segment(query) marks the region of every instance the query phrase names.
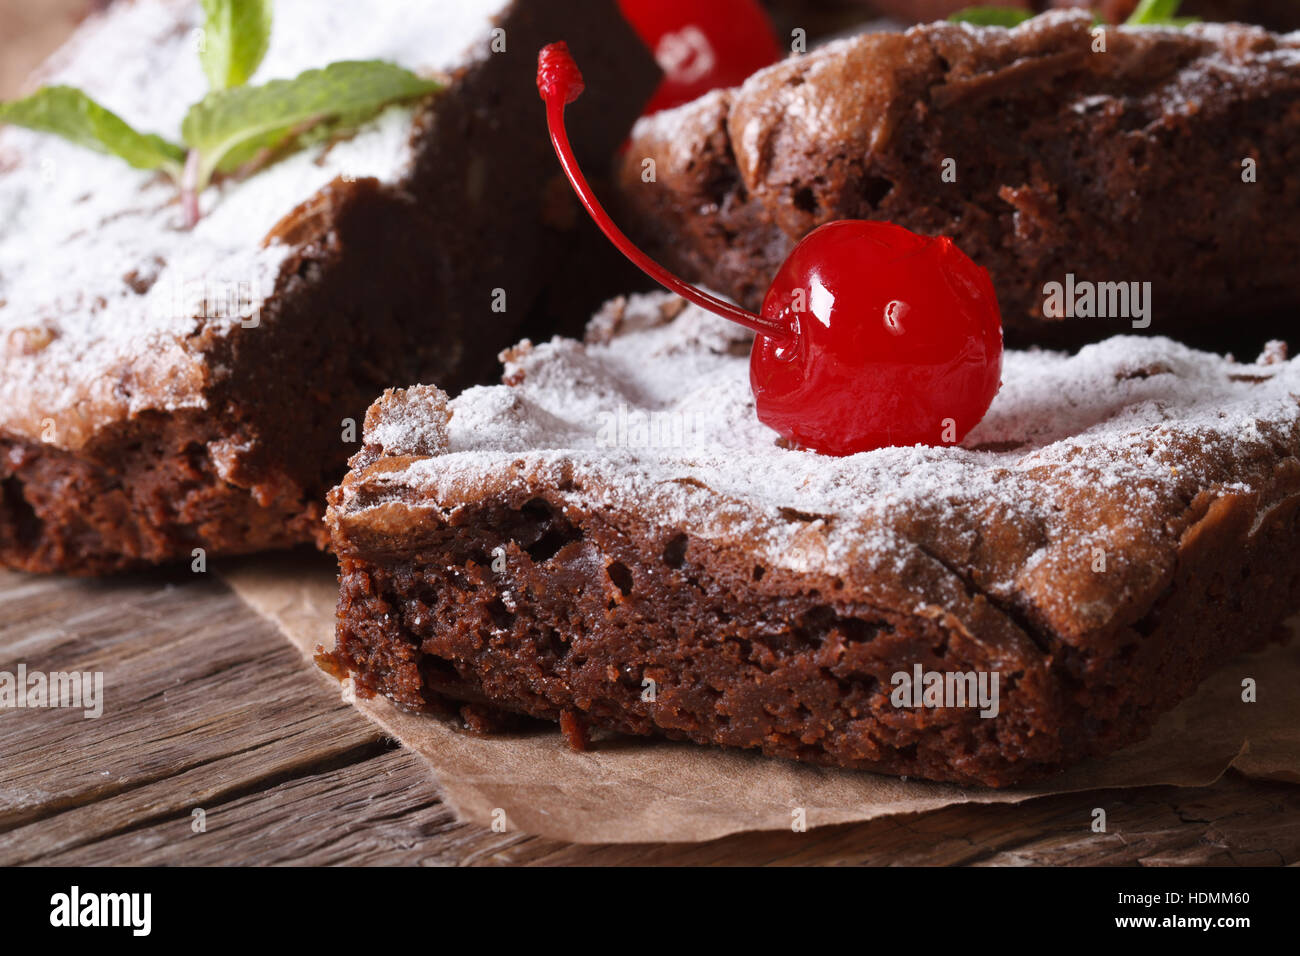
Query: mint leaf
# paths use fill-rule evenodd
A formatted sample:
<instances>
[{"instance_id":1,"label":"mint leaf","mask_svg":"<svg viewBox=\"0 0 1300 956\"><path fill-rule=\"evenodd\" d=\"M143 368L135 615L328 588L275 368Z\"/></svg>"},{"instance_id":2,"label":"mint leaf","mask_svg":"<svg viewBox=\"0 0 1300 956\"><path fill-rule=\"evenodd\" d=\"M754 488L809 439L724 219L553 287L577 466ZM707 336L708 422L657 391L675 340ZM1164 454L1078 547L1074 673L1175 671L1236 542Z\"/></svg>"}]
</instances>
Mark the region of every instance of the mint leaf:
<instances>
[{"instance_id":1,"label":"mint leaf","mask_svg":"<svg viewBox=\"0 0 1300 956\"><path fill-rule=\"evenodd\" d=\"M1183 26L1198 21L1194 18L1176 16L1181 0L1141 0L1137 6L1125 22L1125 25Z\"/></svg>"},{"instance_id":2,"label":"mint leaf","mask_svg":"<svg viewBox=\"0 0 1300 956\"><path fill-rule=\"evenodd\" d=\"M200 51L200 60L213 90L222 90L244 84L256 71L268 49L272 23L272 0L203 0L202 4L206 17L203 45Z\"/></svg>"},{"instance_id":3,"label":"mint leaf","mask_svg":"<svg viewBox=\"0 0 1300 956\"><path fill-rule=\"evenodd\" d=\"M215 166L215 171L224 174L246 174L262 167L281 155L334 139L348 136L374 116L374 111L367 110L322 120L309 125L305 124L276 129L249 140L227 153Z\"/></svg>"},{"instance_id":4,"label":"mint leaf","mask_svg":"<svg viewBox=\"0 0 1300 956\"><path fill-rule=\"evenodd\" d=\"M973 6L958 11L950 15L947 19L956 22L967 22L975 25L1013 27L1033 17L1033 12L1013 7L991 6Z\"/></svg>"},{"instance_id":5,"label":"mint leaf","mask_svg":"<svg viewBox=\"0 0 1300 956\"><path fill-rule=\"evenodd\" d=\"M0 122L58 135L78 145L103 153L116 156L138 169L161 169L178 180L185 157L183 149L155 135L139 133L118 116L100 105L80 90L65 86L44 87L26 99L0 103Z\"/></svg>"},{"instance_id":6,"label":"mint leaf","mask_svg":"<svg viewBox=\"0 0 1300 956\"><path fill-rule=\"evenodd\" d=\"M190 108L181 127L185 143L201 155L196 186L202 190L216 169L229 169L229 156L249 158L249 148L272 149L316 124L345 116L356 121L373 116L390 104L422 96L438 90L442 84L421 78L397 65L381 61L342 61L321 69L308 71L291 80L276 80L257 87L239 87L209 93L204 99Z\"/></svg>"}]
</instances>

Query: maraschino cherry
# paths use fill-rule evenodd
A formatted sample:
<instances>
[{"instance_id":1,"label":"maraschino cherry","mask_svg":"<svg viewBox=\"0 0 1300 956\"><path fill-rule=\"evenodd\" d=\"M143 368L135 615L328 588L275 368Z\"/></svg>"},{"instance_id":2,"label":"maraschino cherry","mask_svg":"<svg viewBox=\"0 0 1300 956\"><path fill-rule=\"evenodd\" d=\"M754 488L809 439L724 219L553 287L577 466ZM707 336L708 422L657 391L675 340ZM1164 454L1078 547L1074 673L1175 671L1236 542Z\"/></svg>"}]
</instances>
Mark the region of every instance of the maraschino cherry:
<instances>
[{"instance_id":1,"label":"maraschino cherry","mask_svg":"<svg viewBox=\"0 0 1300 956\"><path fill-rule=\"evenodd\" d=\"M618 0L624 16L653 53L665 76L644 112L648 114L693 100L714 88L737 85L755 71L776 61L781 54L769 17L757 0Z\"/></svg>"},{"instance_id":2,"label":"maraschino cherry","mask_svg":"<svg viewBox=\"0 0 1300 956\"><path fill-rule=\"evenodd\" d=\"M888 222L845 220L825 224L802 239L779 269L756 315L689 285L647 257L613 223L592 193L573 156L564 123L564 108L583 92L583 78L564 43L547 45L539 55L537 86L546 105L551 139L563 169L592 218L631 261L670 291L757 332L750 359L750 376L759 419L795 445L831 455L846 455L888 446L954 444L984 416L1000 386L1002 330L996 296L987 272L973 263L948 237L927 238Z\"/></svg>"}]
</instances>

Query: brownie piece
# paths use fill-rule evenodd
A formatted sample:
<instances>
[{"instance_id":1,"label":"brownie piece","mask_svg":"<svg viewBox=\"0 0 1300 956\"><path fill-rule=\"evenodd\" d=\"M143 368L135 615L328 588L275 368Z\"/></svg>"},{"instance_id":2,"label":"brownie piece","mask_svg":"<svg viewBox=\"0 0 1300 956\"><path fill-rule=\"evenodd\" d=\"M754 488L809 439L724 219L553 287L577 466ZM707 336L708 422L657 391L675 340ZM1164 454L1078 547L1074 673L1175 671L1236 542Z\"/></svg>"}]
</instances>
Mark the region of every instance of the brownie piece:
<instances>
[{"instance_id":1,"label":"brownie piece","mask_svg":"<svg viewBox=\"0 0 1300 956\"><path fill-rule=\"evenodd\" d=\"M986 5L1010 7L1041 12L1053 8L1073 8L1094 11L1109 23L1121 23L1134 12L1140 0L995 0L988 4L977 4L962 0L868 0L874 9L908 23L943 19L958 11L974 6ZM1179 10L1179 15L1212 21L1239 22L1261 25L1271 30L1284 32L1300 28L1300 4L1292 0L1184 0Z\"/></svg>"},{"instance_id":2,"label":"brownie piece","mask_svg":"<svg viewBox=\"0 0 1300 956\"><path fill-rule=\"evenodd\" d=\"M392 384L434 379L454 388L496 373L495 353L515 340L533 304L568 255L595 237L561 180L549 144L534 79L537 50L561 36L574 46L590 78L590 98L570 110L576 146L597 171L604 170L657 81L657 68L610 0L483 0L454 4L385 0L363 6L279 0L269 54L255 81L287 76L337 60L379 58L445 77L447 87L421 104L391 108L352 137L297 152L241 181L226 180L203 195L203 220L186 233L173 184L51 137L8 128L0 130L0 565L31 571L103 572L208 553L237 553L323 540L324 498L358 447L360 420L373 397ZM193 43L201 6L190 0L135 0L91 18L36 79L79 86L141 129L174 135L186 107L206 91ZM599 293L592 282L573 292L589 300Z\"/></svg>"},{"instance_id":3,"label":"brownie piece","mask_svg":"<svg viewBox=\"0 0 1300 956\"><path fill-rule=\"evenodd\" d=\"M1293 0L1185 0L1179 11L1181 15L1199 17L1206 20L1257 24L1274 31L1285 32L1300 29L1300 4ZM1113 19L1118 20L1128 16L1137 5L1138 0L1110 0L1114 7Z\"/></svg>"},{"instance_id":4,"label":"brownie piece","mask_svg":"<svg viewBox=\"0 0 1300 956\"><path fill-rule=\"evenodd\" d=\"M1242 364L1157 337L1117 337L1071 355L1039 351L1007 352L1002 393L962 447L889 448L840 459L787 449L754 415L744 332L664 294L613 302L595 320L585 343L561 338L507 353L505 385L470 389L452 402L433 386L386 392L367 414L365 443L344 483L331 493L327 518L341 566L337 642L327 665L413 711L445 711L458 702L593 728L749 748L779 757L971 784L1009 785L1132 743L1224 660L1263 644L1300 599L1300 364L1277 342L1254 364ZM999 676L996 717L969 707L928 708L890 699L918 665L924 674Z\"/></svg>"},{"instance_id":5,"label":"brownie piece","mask_svg":"<svg viewBox=\"0 0 1300 956\"><path fill-rule=\"evenodd\" d=\"M1010 342L1073 344L1149 324L1149 331L1221 346L1227 338L1291 332L1300 292L1292 274L1300 248L1300 82L1300 35L1278 36L1240 25L1197 25L1185 29L1109 28L1106 53L1092 53L1091 20L1080 11L1043 14L1012 30L943 22L843 40L761 71L736 88L639 121L623 163L619 189L628 231L669 266L754 308L793 243L823 222L846 218L890 220L924 234L946 234L993 276ZM1151 283L1148 314L1086 319L1044 317L1045 288L1070 276L1089 282ZM1245 158L1255 161L1254 182L1243 182ZM957 180L942 179L947 160Z\"/></svg>"}]
</instances>

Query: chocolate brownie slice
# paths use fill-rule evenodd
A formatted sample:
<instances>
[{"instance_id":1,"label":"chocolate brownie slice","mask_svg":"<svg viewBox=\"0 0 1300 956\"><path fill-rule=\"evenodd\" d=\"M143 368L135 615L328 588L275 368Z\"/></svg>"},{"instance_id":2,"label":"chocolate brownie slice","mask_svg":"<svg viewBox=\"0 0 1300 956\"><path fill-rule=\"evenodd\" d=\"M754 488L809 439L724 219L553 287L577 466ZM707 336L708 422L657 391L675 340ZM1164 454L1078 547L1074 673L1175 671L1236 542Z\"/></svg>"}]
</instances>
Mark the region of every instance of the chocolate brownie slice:
<instances>
[{"instance_id":1,"label":"chocolate brownie slice","mask_svg":"<svg viewBox=\"0 0 1300 956\"><path fill-rule=\"evenodd\" d=\"M578 740L586 727L758 749L771 756L967 783L1008 785L1131 743L1223 661L1266 642L1300 597L1300 364L1275 343L1256 363L1242 364L1157 337L1117 337L1072 355L1038 351L1007 353L1002 394L962 447L889 448L840 459L787 449L755 417L743 331L658 293L612 304L597 317L585 343L564 339L507 353L505 385L470 389L453 401L431 386L388 392L368 411L365 447L332 497L327 518L341 566L338 635L329 665L413 711L446 710L454 701L563 722ZM935 674L954 695L926 701Z\"/></svg>"},{"instance_id":2,"label":"chocolate brownie slice","mask_svg":"<svg viewBox=\"0 0 1300 956\"><path fill-rule=\"evenodd\" d=\"M1055 8L1073 8L1093 11L1110 23L1121 23L1131 15L1138 5L1139 0L994 0L990 3L977 4L962 0L868 0L874 9L907 22L924 22L946 18L952 14L972 6L998 6L1037 11ZM1179 9L1179 15L1207 20L1257 24L1276 31L1287 31L1300 28L1300 4L1293 0L1184 0Z\"/></svg>"},{"instance_id":3,"label":"chocolate brownie slice","mask_svg":"<svg viewBox=\"0 0 1300 956\"><path fill-rule=\"evenodd\" d=\"M595 99L571 111L585 160L605 168L658 79L653 62L610 0L481 0L458 4L395 0L356 5L279 0L269 52L255 82L289 76L336 60L376 58L445 78L446 87L421 104L391 109L352 136L294 153L243 180L228 179L205 193L198 227L185 232L173 184L50 137L7 128L0 131L0 565L32 571L102 572L206 552L236 553L323 540L324 497L357 447L359 418L382 387L430 379L455 387L494 374L496 352L513 341L554 271L592 235L557 174L533 80L537 49L562 36L582 52ZM206 92L195 48L201 5L190 0L135 0L91 18L36 79L81 87L140 129L174 135L186 107Z\"/></svg>"},{"instance_id":4,"label":"chocolate brownie slice","mask_svg":"<svg viewBox=\"0 0 1300 956\"><path fill-rule=\"evenodd\" d=\"M670 266L757 309L768 283L794 242L822 223L842 218L887 219L922 233L948 235L994 278L1009 341L1075 343L1149 325L1149 331L1221 345L1230 337L1291 332L1300 292L1292 274L1300 248L1300 80L1300 35L1279 36L1241 25L1196 25L1183 30L1112 27L1105 31L1106 52L1096 52L1090 17L1080 12L1054 12L1009 30L943 22L844 40L761 71L741 86L639 121L623 163L620 190L628 231ZM1050 283L1124 283L1146 292L1143 308L1085 309L1108 317L1070 318L1075 309L1047 310Z\"/></svg>"}]
</instances>

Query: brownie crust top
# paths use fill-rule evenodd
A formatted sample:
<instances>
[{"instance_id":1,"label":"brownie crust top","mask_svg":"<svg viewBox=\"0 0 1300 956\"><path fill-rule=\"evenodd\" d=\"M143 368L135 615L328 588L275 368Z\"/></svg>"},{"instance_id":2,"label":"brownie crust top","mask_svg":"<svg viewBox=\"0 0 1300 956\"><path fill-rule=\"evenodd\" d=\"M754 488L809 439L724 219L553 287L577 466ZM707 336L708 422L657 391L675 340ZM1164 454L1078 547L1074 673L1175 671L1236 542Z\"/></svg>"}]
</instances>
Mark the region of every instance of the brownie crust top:
<instances>
[{"instance_id":1,"label":"brownie crust top","mask_svg":"<svg viewBox=\"0 0 1300 956\"><path fill-rule=\"evenodd\" d=\"M881 150L924 89L937 107L947 108L969 98L988 99L1014 87L1048 83L1058 74L1086 68L1127 87L1127 93L1155 99L1150 115L1194 110L1226 83L1265 82L1270 62L1300 70L1300 33L1277 37L1260 28L1237 24L1193 24L1181 29L1108 27L1106 54L1092 55L1092 17L1080 11L1052 11L1009 30L946 22L922 25L901 33L873 33L831 43L807 58L791 57L754 75L736 92L728 122L738 167L751 194L772 210L788 233L802 236L816 224L814 215L782 193L791 176L787 166L804 163L808 144L816 141L826 157L862 155ZM1063 103L1061 109L1088 110L1095 91L1086 89L1076 103Z\"/></svg>"},{"instance_id":2,"label":"brownie crust top","mask_svg":"<svg viewBox=\"0 0 1300 956\"><path fill-rule=\"evenodd\" d=\"M146 411L202 407L214 370L204 358L215 343L242 330L290 278L295 240L275 227L334 180L371 177L399 187L411 164L414 105L391 108L349 139L293 153L246 179L215 184L201 196L203 218L191 232L182 229L178 189L170 180L50 136L10 127L0 127L0 431L76 450L106 424ZM185 109L208 91L197 53L201 8L190 0L133 0L91 17L29 83L78 86L138 129L177 140ZM450 74L489 53L490 29L511 0L430 3L425 0L379 0L361 5L278 0L269 51L253 82L287 78L337 60L386 59L423 74Z\"/></svg>"},{"instance_id":3,"label":"brownie crust top","mask_svg":"<svg viewBox=\"0 0 1300 956\"><path fill-rule=\"evenodd\" d=\"M1069 326L1046 308L1044 285L1072 273L1098 280L1150 280L1156 330L1223 350L1289 336L1297 296L1290 275L1300 235L1291 213L1300 194L1300 32L1280 36L1243 24L1197 24L1181 28L1095 26L1083 11L1053 11L1008 29L941 22L843 39L761 70L743 84L638 121L620 173L620 196L628 232L671 268L757 311L771 277L797 241L820 225L840 219L885 219L926 235L948 235L993 277L1008 334L1016 345L1070 345L1122 331L1118 323Z\"/></svg>"}]
</instances>

